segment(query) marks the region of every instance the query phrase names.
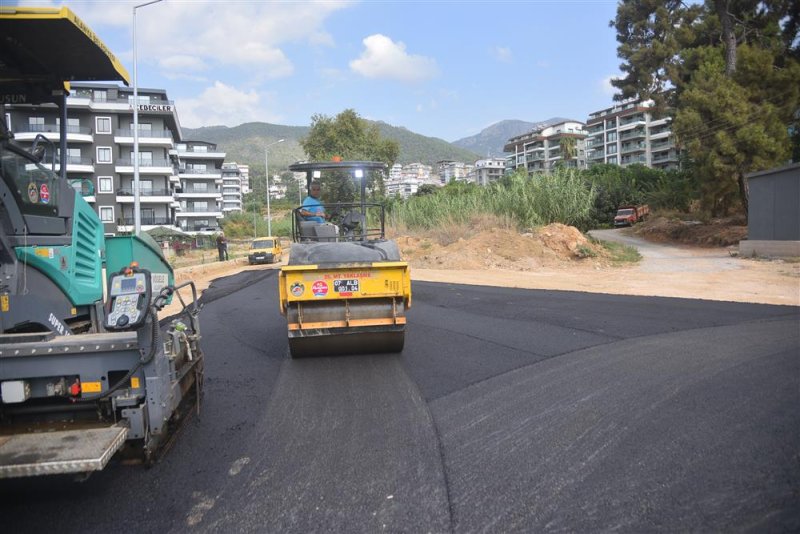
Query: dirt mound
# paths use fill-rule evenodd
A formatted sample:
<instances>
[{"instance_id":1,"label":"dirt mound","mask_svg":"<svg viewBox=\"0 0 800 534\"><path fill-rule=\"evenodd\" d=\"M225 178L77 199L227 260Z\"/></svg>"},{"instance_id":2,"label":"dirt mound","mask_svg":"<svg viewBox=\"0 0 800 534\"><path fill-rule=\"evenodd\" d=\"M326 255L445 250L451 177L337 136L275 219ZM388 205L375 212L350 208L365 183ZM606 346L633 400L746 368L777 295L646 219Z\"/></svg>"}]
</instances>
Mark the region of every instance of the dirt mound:
<instances>
[{"instance_id":1,"label":"dirt mound","mask_svg":"<svg viewBox=\"0 0 800 534\"><path fill-rule=\"evenodd\" d=\"M706 223L699 221L660 216L643 222L634 227L634 231L638 236L654 242L666 242L705 247L722 247L738 245L739 241L747 239L747 223L743 216L718 219L714 219Z\"/></svg>"},{"instance_id":2,"label":"dirt mound","mask_svg":"<svg viewBox=\"0 0 800 534\"><path fill-rule=\"evenodd\" d=\"M410 262L413 267L436 269L497 269L529 271L545 266L550 267L572 263L606 265L608 255L604 248L591 242L576 228L556 223L538 229L534 232L522 234L509 229L495 228L481 231L474 235L445 245L440 244L429 237L399 236L396 240L404 259Z\"/></svg>"}]
</instances>

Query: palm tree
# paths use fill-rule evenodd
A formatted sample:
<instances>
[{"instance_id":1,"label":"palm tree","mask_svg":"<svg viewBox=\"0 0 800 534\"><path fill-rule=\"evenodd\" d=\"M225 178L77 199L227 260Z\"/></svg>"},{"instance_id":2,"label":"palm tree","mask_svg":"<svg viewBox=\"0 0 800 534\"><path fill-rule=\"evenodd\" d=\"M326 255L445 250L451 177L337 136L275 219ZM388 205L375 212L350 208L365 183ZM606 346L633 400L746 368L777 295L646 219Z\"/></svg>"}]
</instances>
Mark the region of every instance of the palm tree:
<instances>
[{"instance_id":1,"label":"palm tree","mask_svg":"<svg viewBox=\"0 0 800 534\"><path fill-rule=\"evenodd\" d=\"M577 142L576 138L572 137L562 137L559 142L563 162L567 167L569 162L577 157Z\"/></svg>"}]
</instances>

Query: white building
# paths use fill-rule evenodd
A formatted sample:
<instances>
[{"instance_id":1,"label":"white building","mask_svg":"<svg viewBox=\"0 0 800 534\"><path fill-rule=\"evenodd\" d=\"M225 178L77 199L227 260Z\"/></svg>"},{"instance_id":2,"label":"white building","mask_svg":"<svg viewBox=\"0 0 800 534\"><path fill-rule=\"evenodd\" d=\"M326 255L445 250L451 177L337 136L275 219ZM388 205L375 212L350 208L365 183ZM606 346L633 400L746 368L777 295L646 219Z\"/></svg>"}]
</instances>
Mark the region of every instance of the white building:
<instances>
[{"instance_id":1,"label":"white building","mask_svg":"<svg viewBox=\"0 0 800 534\"><path fill-rule=\"evenodd\" d=\"M653 103L631 100L590 114L586 127L588 135L587 144L587 159L589 164L600 163L616 164L624 166L636 163L657 168L677 168L679 164L679 153L675 145L671 130L671 121L669 117L654 119L652 113Z\"/></svg>"},{"instance_id":2,"label":"white building","mask_svg":"<svg viewBox=\"0 0 800 534\"><path fill-rule=\"evenodd\" d=\"M241 178L242 195L252 192L252 187L250 183L249 165L245 164L241 164L235 163L239 169Z\"/></svg>"},{"instance_id":3,"label":"white building","mask_svg":"<svg viewBox=\"0 0 800 534\"><path fill-rule=\"evenodd\" d=\"M398 196L398 195L404 199L408 198L417 192L419 188L424 182L421 180L414 178L402 178L399 180L392 180L394 179L387 180L385 184L387 196Z\"/></svg>"},{"instance_id":4,"label":"white building","mask_svg":"<svg viewBox=\"0 0 800 534\"><path fill-rule=\"evenodd\" d=\"M242 179L240 167L235 163L223 163L222 168L222 193L223 199L222 210L224 214L242 211Z\"/></svg>"},{"instance_id":5,"label":"white building","mask_svg":"<svg viewBox=\"0 0 800 534\"><path fill-rule=\"evenodd\" d=\"M470 166L463 162L448 160L443 160L436 163L440 182L440 185L445 185L453 181L464 181L466 180L470 170Z\"/></svg>"},{"instance_id":6,"label":"white building","mask_svg":"<svg viewBox=\"0 0 800 534\"><path fill-rule=\"evenodd\" d=\"M505 174L506 158L490 158L476 161L475 165L470 171L467 177L468 182L476 183L482 186L486 186L499 180Z\"/></svg>"},{"instance_id":7,"label":"white building","mask_svg":"<svg viewBox=\"0 0 800 534\"><path fill-rule=\"evenodd\" d=\"M546 123L540 127L527 133L509 139L504 148L505 153L510 151L511 155L506 157L506 169L511 171L522 168L526 169L528 173L543 172L551 172L554 167L559 164L566 167L579 168L586 168L586 152L585 141L587 134L584 128L584 123L572 120L561 120L551 124ZM562 152L562 142L566 139L573 139L575 150L573 156L565 158Z\"/></svg>"},{"instance_id":8,"label":"white building","mask_svg":"<svg viewBox=\"0 0 800 534\"><path fill-rule=\"evenodd\" d=\"M179 162L179 174L181 189L176 195L180 203L180 210L176 215L176 222L181 230L193 233L213 233L219 231L219 221L223 216L222 205L223 201L222 188L223 180L222 169L225 153L218 151L215 144L199 141L187 141L176 144L176 151Z\"/></svg>"}]
</instances>

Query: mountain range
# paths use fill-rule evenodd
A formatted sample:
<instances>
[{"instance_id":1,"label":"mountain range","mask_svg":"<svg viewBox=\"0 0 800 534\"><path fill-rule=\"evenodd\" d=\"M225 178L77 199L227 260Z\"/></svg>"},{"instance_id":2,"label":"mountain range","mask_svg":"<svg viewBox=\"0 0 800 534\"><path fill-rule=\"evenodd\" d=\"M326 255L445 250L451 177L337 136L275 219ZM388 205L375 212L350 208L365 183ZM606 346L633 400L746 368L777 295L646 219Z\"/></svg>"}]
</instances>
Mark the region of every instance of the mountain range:
<instances>
[{"instance_id":1,"label":"mountain range","mask_svg":"<svg viewBox=\"0 0 800 534\"><path fill-rule=\"evenodd\" d=\"M270 144L268 154L270 168L274 171L285 168L290 164L306 158L299 141L310 131L310 126L289 126L258 122L251 122L234 127L218 126L195 128L182 128L182 138L186 140L210 142L216 144L219 150L226 152L226 161L247 164L257 173L263 173L262 168L267 158L266 147ZM400 144L399 164L419 162L432 165L441 160L452 160L470 163L485 157L504 157L503 147L510 138L559 119L555 118L538 123L515 120L504 120L489 126L476 135L464 138L451 143L438 138L420 135L402 127L393 126L379 121L373 123L378 125L382 136L396 141ZM276 144L281 138L285 141Z\"/></svg>"},{"instance_id":2,"label":"mountain range","mask_svg":"<svg viewBox=\"0 0 800 534\"><path fill-rule=\"evenodd\" d=\"M510 138L568 120L561 117L554 117L544 121L534 122L529 122L518 120L504 120L490 125L477 134L454 141L454 145L478 154L482 157L505 157L504 147Z\"/></svg>"}]
</instances>

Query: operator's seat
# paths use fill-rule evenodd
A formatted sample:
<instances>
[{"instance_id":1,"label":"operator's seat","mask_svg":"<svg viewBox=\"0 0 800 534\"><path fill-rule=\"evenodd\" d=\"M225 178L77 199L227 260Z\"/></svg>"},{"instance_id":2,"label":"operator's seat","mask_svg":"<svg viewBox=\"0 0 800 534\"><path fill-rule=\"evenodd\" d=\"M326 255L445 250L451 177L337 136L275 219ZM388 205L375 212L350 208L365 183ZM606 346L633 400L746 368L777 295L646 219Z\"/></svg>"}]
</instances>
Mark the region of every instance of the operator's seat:
<instances>
[{"instance_id":1,"label":"operator's seat","mask_svg":"<svg viewBox=\"0 0 800 534\"><path fill-rule=\"evenodd\" d=\"M316 233L314 229L319 223L312 221L308 221L302 220L302 217L297 217L299 218L298 223L300 231L300 235L301 239L306 239L310 240L316 237Z\"/></svg>"}]
</instances>

